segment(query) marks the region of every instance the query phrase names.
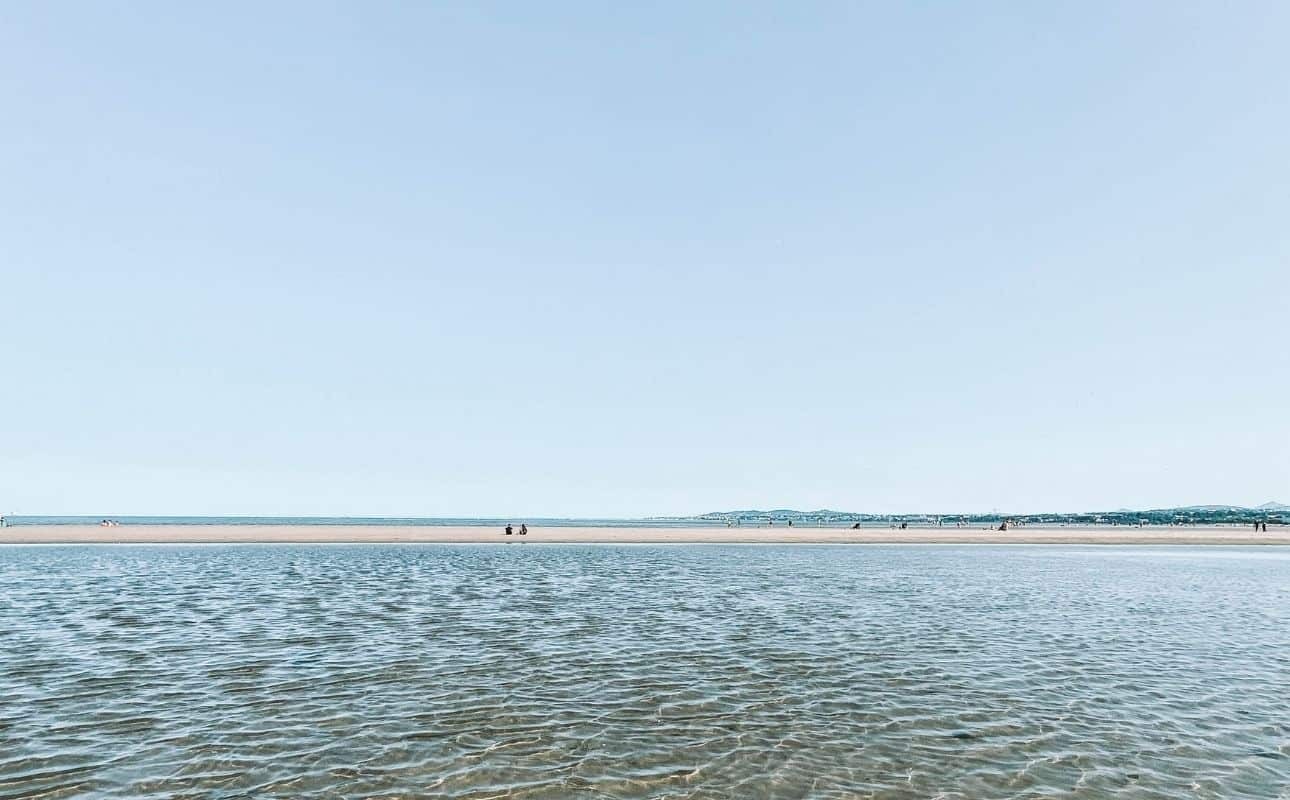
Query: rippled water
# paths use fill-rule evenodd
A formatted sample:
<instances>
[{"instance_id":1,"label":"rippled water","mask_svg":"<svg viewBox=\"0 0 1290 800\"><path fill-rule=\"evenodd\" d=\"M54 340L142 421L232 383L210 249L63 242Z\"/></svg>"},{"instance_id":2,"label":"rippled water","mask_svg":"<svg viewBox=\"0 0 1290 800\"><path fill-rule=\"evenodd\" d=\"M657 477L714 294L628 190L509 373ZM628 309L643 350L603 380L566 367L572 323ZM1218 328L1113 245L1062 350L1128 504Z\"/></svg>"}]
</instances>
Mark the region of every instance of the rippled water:
<instances>
[{"instance_id":1,"label":"rippled water","mask_svg":"<svg viewBox=\"0 0 1290 800\"><path fill-rule=\"evenodd\" d=\"M1290 797L1290 553L1283 549L979 547L561 546L356 546L0 547L0 798L73 796L146 797L747 798Z\"/></svg>"}]
</instances>

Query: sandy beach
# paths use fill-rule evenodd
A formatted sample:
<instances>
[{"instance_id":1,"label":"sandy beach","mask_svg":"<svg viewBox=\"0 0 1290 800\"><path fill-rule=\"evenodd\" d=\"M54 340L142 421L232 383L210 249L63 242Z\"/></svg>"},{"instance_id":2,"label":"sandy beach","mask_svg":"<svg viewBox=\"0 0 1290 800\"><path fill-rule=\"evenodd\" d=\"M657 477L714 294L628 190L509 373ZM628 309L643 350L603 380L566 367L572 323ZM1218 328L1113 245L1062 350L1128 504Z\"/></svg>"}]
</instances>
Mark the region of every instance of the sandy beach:
<instances>
[{"instance_id":1,"label":"sandy beach","mask_svg":"<svg viewBox=\"0 0 1290 800\"><path fill-rule=\"evenodd\" d=\"M725 543L870 544L893 543L1057 544L1290 545L1290 528L1274 528L1265 533L1254 533L1251 527L1027 527L1004 532L963 528L860 529L793 527L687 528L629 527L567 527L531 528L528 536L505 536L500 528L476 526L272 525L146 525L103 527L96 525L11 526L0 530L0 543L382 543L407 542L442 543Z\"/></svg>"}]
</instances>

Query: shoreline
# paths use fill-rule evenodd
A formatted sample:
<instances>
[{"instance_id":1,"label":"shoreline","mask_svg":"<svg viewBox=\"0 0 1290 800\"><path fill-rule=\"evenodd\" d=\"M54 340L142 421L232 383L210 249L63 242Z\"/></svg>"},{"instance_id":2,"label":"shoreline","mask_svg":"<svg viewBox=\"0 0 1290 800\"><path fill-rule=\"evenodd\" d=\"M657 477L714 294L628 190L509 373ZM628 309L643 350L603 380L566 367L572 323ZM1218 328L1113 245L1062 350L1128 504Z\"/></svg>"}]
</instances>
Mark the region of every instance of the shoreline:
<instances>
[{"instance_id":1,"label":"shoreline","mask_svg":"<svg viewBox=\"0 0 1290 800\"><path fill-rule=\"evenodd\" d=\"M467 544L526 542L576 544L967 544L1290 545L1290 528L1280 527L1263 534L1235 526L1134 528L1105 526L1027 527L1005 531L959 528L862 529L789 527L729 528L703 527L679 528L623 527L535 527L525 536L505 536L500 528L491 526L309 525L122 525L111 527L95 525L21 525L0 529L0 544L225 544L418 543Z\"/></svg>"}]
</instances>

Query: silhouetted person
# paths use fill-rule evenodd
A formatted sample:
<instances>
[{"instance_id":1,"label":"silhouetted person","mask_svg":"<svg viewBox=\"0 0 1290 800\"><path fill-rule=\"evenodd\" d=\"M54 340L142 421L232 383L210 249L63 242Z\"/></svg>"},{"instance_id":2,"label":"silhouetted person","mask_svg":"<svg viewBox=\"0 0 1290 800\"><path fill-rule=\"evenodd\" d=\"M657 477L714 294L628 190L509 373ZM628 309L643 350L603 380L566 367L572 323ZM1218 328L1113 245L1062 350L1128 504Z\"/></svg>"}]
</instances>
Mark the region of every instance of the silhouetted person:
<instances>
[{"instance_id":1,"label":"silhouetted person","mask_svg":"<svg viewBox=\"0 0 1290 800\"><path fill-rule=\"evenodd\" d=\"M505 528L505 535L509 536L513 534L513 528L511 524L507 524Z\"/></svg>"},{"instance_id":2,"label":"silhouetted person","mask_svg":"<svg viewBox=\"0 0 1290 800\"><path fill-rule=\"evenodd\" d=\"M526 524L521 524L519 535L527 535L528 531Z\"/></svg>"}]
</instances>

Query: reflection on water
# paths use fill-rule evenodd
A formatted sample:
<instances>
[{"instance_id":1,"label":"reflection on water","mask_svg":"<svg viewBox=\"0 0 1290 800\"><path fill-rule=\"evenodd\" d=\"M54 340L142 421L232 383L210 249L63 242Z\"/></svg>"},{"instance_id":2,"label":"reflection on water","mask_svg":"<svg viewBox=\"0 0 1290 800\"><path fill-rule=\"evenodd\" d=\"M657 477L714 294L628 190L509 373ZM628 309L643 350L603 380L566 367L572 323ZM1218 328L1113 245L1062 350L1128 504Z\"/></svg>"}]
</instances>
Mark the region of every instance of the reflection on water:
<instances>
[{"instance_id":1,"label":"reflection on water","mask_svg":"<svg viewBox=\"0 0 1290 800\"><path fill-rule=\"evenodd\" d=\"M1290 561L1285 550L941 547L515 546L0 547L0 797L187 797L718 798L1286 797L1290 779Z\"/></svg>"}]
</instances>

